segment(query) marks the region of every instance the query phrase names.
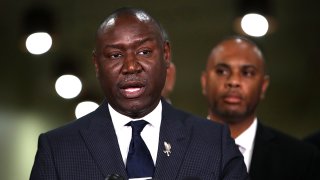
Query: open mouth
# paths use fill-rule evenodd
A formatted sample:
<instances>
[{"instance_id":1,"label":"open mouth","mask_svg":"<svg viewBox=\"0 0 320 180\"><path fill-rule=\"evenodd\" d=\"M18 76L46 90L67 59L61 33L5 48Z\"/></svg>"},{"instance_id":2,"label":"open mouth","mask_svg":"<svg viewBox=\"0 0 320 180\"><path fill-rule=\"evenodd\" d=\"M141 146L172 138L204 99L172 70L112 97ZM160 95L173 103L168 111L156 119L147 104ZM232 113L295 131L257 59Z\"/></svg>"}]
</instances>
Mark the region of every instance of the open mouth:
<instances>
[{"instance_id":1,"label":"open mouth","mask_svg":"<svg viewBox=\"0 0 320 180\"><path fill-rule=\"evenodd\" d=\"M132 99L132 98L136 98L140 96L144 93L145 89L145 85L141 82L124 82L120 87L120 92L124 97Z\"/></svg>"}]
</instances>

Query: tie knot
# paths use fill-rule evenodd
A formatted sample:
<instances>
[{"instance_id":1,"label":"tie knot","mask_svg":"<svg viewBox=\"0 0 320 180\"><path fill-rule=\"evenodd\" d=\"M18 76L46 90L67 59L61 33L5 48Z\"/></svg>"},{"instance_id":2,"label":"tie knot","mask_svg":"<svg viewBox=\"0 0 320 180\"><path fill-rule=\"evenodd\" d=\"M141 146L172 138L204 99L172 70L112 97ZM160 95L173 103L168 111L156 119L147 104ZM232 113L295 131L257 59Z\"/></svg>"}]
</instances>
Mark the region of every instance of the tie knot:
<instances>
[{"instance_id":1,"label":"tie knot","mask_svg":"<svg viewBox=\"0 0 320 180\"><path fill-rule=\"evenodd\" d=\"M140 120L136 121L131 121L125 125L127 126L131 126L132 128L132 133L135 135L140 135L141 132L148 123L147 121L143 120Z\"/></svg>"},{"instance_id":2,"label":"tie knot","mask_svg":"<svg viewBox=\"0 0 320 180\"><path fill-rule=\"evenodd\" d=\"M154 172L154 165L150 151L149 151L147 146L140 135L141 132L148 122L143 120L140 120L136 121L132 121L126 124L126 126L131 126L132 128L132 138L130 143L129 150L127 158L127 162L126 167L129 179L134 178L141 178L145 179L148 177L147 179L151 179L150 177L152 177Z\"/></svg>"}]
</instances>

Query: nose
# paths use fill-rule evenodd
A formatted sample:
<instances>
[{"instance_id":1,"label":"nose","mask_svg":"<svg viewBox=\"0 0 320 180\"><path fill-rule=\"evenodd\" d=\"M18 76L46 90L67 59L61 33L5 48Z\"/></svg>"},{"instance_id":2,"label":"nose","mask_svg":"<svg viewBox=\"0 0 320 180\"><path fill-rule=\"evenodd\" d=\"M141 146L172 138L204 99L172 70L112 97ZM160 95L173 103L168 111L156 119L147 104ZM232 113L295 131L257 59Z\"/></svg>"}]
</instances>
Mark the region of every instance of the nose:
<instances>
[{"instance_id":1,"label":"nose","mask_svg":"<svg viewBox=\"0 0 320 180\"><path fill-rule=\"evenodd\" d=\"M139 63L137 58L135 57L134 53L132 53L128 55L127 56L124 60L123 62L122 73L125 74L133 74L138 73L142 71L142 67L140 63Z\"/></svg>"},{"instance_id":2,"label":"nose","mask_svg":"<svg viewBox=\"0 0 320 180\"><path fill-rule=\"evenodd\" d=\"M240 87L241 81L241 75L234 73L236 74L232 74L227 78L226 85L228 88L236 88Z\"/></svg>"}]
</instances>

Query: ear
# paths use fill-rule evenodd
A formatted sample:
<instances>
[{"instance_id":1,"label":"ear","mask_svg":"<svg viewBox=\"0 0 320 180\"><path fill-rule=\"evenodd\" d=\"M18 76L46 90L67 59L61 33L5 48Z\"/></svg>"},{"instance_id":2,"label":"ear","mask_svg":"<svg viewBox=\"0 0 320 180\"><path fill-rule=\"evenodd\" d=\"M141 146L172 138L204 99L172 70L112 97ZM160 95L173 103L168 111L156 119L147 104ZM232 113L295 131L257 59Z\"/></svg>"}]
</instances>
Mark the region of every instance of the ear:
<instances>
[{"instance_id":1,"label":"ear","mask_svg":"<svg viewBox=\"0 0 320 180\"><path fill-rule=\"evenodd\" d=\"M207 78L206 73L207 72L203 71L200 79L202 88L202 93L205 97L207 94L207 90L206 92L207 86Z\"/></svg>"},{"instance_id":2,"label":"ear","mask_svg":"<svg viewBox=\"0 0 320 180\"><path fill-rule=\"evenodd\" d=\"M170 65L171 59L171 47L169 41L165 41L164 46L164 52L163 56L164 54L164 59L166 62L167 69Z\"/></svg>"},{"instance_id":3,"label":"ear","mask_svg":"<svg viewBox=\"0 0 320 180\"><path fill-rule=\"evenodd\" d=\"M92 55L92 60L94 64L95 68L96 77L99 78L99 69L98 65L99 67L98 61L97 54L96 50L93 50Z\"/></svg>"},{"instance_id":4,"label":"ear","mask_svg":"<svg viewBox=\"0 0 320 180\"><path fill-rule=\"evenodd\" d=\"M265 75L264 78L261 91L260 98L260 99L264 99L265 95L266 92L270 82L270 77L267 75Z\"/></svg>"}]
</instances>

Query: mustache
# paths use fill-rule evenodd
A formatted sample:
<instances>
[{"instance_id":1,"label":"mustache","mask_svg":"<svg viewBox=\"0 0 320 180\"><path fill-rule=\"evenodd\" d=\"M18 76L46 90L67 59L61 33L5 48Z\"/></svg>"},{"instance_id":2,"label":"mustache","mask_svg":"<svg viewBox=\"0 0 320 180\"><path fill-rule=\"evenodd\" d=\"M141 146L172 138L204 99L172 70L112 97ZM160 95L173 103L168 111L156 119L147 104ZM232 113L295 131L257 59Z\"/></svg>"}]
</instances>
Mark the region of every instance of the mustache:
<instances>
[{"instance_id":1,"label":"mustache","mask_svg":"<svg viewBox=\"0 0 320 180\"><path fill-rule=\"evenodd\" d=\"M222 97L223 97L226 98L224 97L234 96L238 97L242 99L244 98L242 94L240 92L232 90L230 90L228 91L223 94L222 93Z\"/></svg>"},{"instance_id":2,"label":"mustache","mask_svg":"<svg viewBox=\"0 0 320 180\"><path fill-rule=\"evenodd\" d=\"M129 84L134 85L142 86L146 84L147 83L147 79L139 77L140 76L132 75L126 75L128 76L124 76L124 78L120 81L118 85L120 86L118 87L125 87L129 85Z\"/></svg>"},{"instance_id":3,"label":"mustache","mask_svg":"<svg viewBox=\"0 0 320 180\"><path fill-rule=\"evenodd\" d=\"M124 76L124 79L123 77L122 82L126 82L139 81L145 81L145 79L137 76L135 75L126 75L128 76Z\"/></svg>"}]
</instances>

